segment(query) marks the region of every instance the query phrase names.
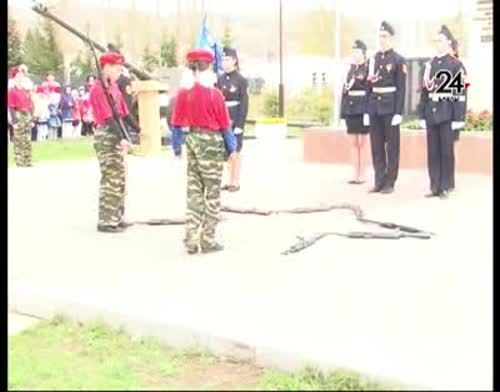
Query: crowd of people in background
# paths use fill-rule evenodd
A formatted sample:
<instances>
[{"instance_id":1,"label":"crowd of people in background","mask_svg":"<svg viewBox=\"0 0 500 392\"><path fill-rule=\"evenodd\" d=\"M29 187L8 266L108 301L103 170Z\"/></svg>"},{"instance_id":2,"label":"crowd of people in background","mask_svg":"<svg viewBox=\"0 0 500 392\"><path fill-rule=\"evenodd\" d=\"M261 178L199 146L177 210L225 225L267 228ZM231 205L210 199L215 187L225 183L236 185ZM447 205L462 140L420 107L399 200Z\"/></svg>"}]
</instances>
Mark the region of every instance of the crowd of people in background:
<instances>
[{"instance_id":1,"label":"crowd of people in background","mask_svg":"<svg viewBox=\"0 0 500 392\"><path fill-rule=\"evenodd\" d=\"M89 91L96 78L94 75L89 75L86 79L86 83L76 88L70 85L62 85L56 81L54 74L50 72L46 74L46 78L44 82L38 85L34 85L28 75L28 69L23 65L19 67L24 74L24 79L23 88L31 92L31 98L33 106L33 117L31 135L31 140L36 141L78 138L82 136L93 136L95 124L93 115L89 101ZM12 86L13 80L9 79L9 87ZM9 141L12 135L9 131Z\"/></svg>"}]
</instances>

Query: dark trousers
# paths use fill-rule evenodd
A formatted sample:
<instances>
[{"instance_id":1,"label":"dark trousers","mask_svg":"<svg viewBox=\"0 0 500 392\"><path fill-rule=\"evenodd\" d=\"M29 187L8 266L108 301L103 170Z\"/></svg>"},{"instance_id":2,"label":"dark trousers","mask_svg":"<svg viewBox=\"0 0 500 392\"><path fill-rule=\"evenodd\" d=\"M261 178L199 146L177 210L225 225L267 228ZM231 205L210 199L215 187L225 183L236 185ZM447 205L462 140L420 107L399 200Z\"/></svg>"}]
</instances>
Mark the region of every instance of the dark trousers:
<instances>
[{"instance_id":1,"label":"dark trousers","mask_svg":"<svg viewBox=\"0 0 500 392\"><path fill-rule=\"evenodd\" d=\"M391 122L394 115L391 114L387 115L370 115L370 137L372 157L372 161L375 173L375 187L380 188L389 186L394 187L398 175L400 154L400 126L391 126Z\"/></svg>"},{"instance_id":2,"label":"dark trousers","mask_svg":"<svg viewBox=\"0 0 500 392\"><path fill-rule=\"evenodd\" d=\"M430 180L430 186L431 192L438 193L443 191L447 191L453 186L454 178L454 132L451 128L451 122L445 122L437 125L427 126L427 151L428 169Z\"/></svg>"},{"instance_id":3,"label":"dark trousers","mask_svg":"<svg viewBox=\"0 0 500 392\"><path fill-rule=\"evenodd\" d=\"M452 157L451 164L452 162L451 168L450 187L452 189L456 188L455 187L455 156L454 152ZM453 131L454 135L454 139L453 137L454 143L452 144L456 145L455 144L459 139L460 134L460 130L455 130L457 131ZM453 147L453 152L454 150L454 145Z\"/></svg>"}]
</instances>

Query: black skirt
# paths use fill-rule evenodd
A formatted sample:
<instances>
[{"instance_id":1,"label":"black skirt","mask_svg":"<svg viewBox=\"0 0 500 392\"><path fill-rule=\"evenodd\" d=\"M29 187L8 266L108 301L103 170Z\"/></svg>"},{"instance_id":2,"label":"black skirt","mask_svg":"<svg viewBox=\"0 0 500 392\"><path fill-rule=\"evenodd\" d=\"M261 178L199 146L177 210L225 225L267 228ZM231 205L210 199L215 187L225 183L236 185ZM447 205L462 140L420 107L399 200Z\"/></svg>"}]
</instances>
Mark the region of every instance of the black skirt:
<instances>
[{"instance_id":1,"label":"black skirt","mask_svg":"<svg viewBox=\"0 0 500 392\"><path fill-rule=\"evenodd\" d=\"M369 127L363 125L363 115L354 115L350 116L346 116L345 118L345 122L347 127L347 133L350 134L368 134L369 132Z\"/></svg>"}]
</instances>

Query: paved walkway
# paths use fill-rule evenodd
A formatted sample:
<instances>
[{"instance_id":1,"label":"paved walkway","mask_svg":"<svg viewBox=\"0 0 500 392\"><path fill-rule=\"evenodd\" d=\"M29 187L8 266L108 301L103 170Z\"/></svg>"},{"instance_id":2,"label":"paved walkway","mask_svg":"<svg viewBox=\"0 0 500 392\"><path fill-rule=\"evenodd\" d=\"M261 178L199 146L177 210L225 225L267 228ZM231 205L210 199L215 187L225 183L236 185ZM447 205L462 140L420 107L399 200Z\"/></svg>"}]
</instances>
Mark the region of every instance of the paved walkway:
<instances>
[{"instance_id":1,"label":"paved walkway","mask_svg":"<svg viewBox=\"0 0 500 392\"><path fill-rule=\"evenodd\" d=\"M41 316L63 312L80 319L102 318L110 323L123 326L132 334L155 334L171 344L203 344L218 352L255 360L262 365L294 369L310 362L326 369L337 365L431 389L487 389L492 387L492 177L457 175L457 192L448 201L423 199L427 189L427 173L401 170L396 192L391 195L367 195L369 184L357 186L346 185L351 170L342 166L301 164L301 142L290 142L278 158L259 150L255 143L246 143L241 193L223 195L224 205L276 208L347 202L361 205L368 217L412 225L439 234L431 240L353 240L331 237L294 256L279 256L298 236L325 230L345 231L370 229L356 222L348 212L265 217L225 214L219 232L226 249L223 253L191 257L185 255L182 246L183 226L134 226L121 236L96 233L98 168L96 161L41 165L32 169L9 169L9 302L20 311ZM185 163L168 156L147 159L130 158L127 213L129 219L182 218L185 204Z\"/></svg>"}]
</instances>

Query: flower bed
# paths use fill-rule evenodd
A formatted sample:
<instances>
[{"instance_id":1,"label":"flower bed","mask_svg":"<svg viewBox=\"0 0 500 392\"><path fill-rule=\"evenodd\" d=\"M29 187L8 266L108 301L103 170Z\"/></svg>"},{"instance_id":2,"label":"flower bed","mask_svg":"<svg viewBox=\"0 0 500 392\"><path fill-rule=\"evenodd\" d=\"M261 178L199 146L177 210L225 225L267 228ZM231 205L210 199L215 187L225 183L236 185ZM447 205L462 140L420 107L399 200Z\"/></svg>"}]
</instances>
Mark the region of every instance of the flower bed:
<instances>
[{"instance_id":1,"label":"flower bed","mask_svg":"<svg viewBox=\"0 0 500 392\"><path fill-rule=\"evenodd\" d=\"M488 132L493 130L493 114L486 110L479 112L473 112L472 110L468 110L466 116L465 127L462 131L471 132ZM403 129L416 130L421 129L418 118L404 123L401 128Z\"/></svg>"},{"instance_id":2,"label":"flower bed","mask_svg":"<svg viewBox=\"0 0 500 392\"><path fill-rule=\"evenodd\" d=\"M484 110L478 113L474 113L473 111L469 110L466 115L466 122L465 131L492 131L493 127L493 114L486 110Z\"/></svg>"}]
</instances>

